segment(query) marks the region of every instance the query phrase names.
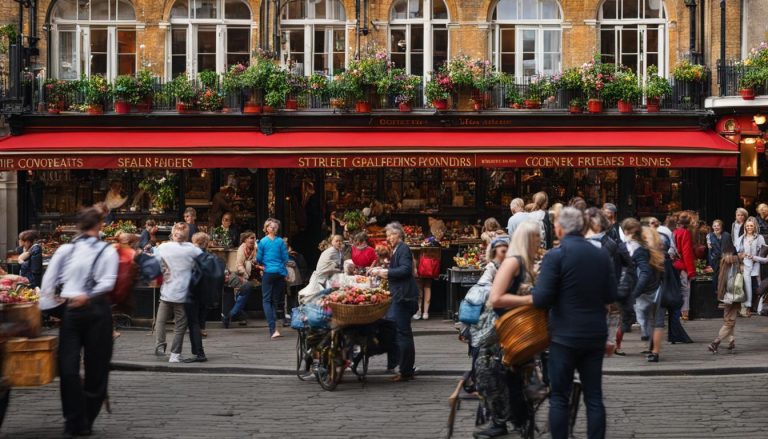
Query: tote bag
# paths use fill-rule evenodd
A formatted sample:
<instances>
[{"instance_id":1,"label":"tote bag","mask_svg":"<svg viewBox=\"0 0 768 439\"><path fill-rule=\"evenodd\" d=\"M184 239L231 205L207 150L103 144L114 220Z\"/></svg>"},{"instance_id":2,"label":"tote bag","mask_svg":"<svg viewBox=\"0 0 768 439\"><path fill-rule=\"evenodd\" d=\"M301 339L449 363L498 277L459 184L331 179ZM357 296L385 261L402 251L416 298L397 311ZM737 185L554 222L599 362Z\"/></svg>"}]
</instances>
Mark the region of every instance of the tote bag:
<instances>
[{"instance_id":1,"label":"tote bag","mask_svg":"<svg viewBox=\"0 0 768 439\"><path fill-rule=\"evenodd\" d=\"M727 290L723 297L722 302L727 304L742 303L746 300L746 296L744 288L744 278L740 269L739 272L734 276L733 281L729 281L727 286Z\"/></svg>"}]
</instances>

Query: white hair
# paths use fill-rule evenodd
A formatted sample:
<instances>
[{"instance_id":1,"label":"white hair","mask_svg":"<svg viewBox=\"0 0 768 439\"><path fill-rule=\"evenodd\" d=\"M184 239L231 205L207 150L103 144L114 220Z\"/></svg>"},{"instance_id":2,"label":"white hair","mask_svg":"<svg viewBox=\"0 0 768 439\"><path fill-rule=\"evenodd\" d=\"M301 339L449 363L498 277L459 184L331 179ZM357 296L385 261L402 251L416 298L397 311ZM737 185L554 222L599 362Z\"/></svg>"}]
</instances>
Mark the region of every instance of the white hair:
<instances>
[{"instance_id":1,"label":"white hair","mask_svg":"<svg viewBox=\"0 0 768 439\"><path fill-rule=\"evenodd\" d=\"M557 222L566 234L577 233L581 233L584 228L584 215L582 211L572 207L564 207L560 213Z\"/></svg>"},{"instance_id":2,"label":"white hair","mask_svg":"<svg viewBox=\"0 0 768 439\"><path fill-rule=\"evenodd\" d=\"M389 234L391 233L395 233L399 235L401 239L405 240L405 233L402 225L398 222L391 222L385 226L385 233Z\"/></svg>"}]
</instances>

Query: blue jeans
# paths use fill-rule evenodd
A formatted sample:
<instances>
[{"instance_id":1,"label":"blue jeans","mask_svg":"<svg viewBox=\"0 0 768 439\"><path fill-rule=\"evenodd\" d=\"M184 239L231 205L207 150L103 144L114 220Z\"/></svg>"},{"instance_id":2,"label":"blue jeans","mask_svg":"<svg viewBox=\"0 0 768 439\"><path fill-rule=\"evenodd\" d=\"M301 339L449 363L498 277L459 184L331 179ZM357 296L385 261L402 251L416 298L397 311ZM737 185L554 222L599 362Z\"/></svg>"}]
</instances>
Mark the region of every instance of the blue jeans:
<instances>
[{"instance_id":1,"label":"blue jeans","mask_svg":"<svg viewBox=\"0 0 768 439\"><path fill-rule=\"evenodd\" d=\"M417 311L418 307L416 300L408 302L393 302L388 310L386 318L394 322L397 329L397 346L396 353L393 348L388 354L388 368L393 368L397 362L400 368L400 375L407 377L413 376L414 372L415 354L415 348L411 324L412 315Z\"/></svg>"},{"instance_id":2,"label":"blue jeans","mask_svg":"<svg viewBox=\"0 0 768 439\"><path fill-rule=\"evenodd\" d=\"M231 318L236 316L243 311L249 298L255 288L251 282L246 282L240 289L237 294L235 298L235 302L228 314L228 317Z\"/></svg>"},{"instance_id":3,"label":"blue jeans","mask_svg":"<svg viewBox=\"0 0 768 439\"><path fill-rule=\"evenodd\" d=\"M596 348L575 348L555 343L551 343L548 364L551 389L549 419L552 439L567 439L569 435L569 404L574 374L574 370L578 370L582 385L587 414L588 439L601 439L606 437L606 416L602 392L602 367L604 352L604 347Z\"/></svg>"},{"instance_id":4,"label":"blue jeans","mask_svg":"<svg viewBox=\"0 0 768 439\"><path fill-rule=\"evenodd\" d=\"M285 276L278 273L264 273L262 280L263 305L266 318L268 322L270 335L274 333L276 329L276 311L279 304L283 301L283 297L286 287Z\"/></svg>"}]
</instances>

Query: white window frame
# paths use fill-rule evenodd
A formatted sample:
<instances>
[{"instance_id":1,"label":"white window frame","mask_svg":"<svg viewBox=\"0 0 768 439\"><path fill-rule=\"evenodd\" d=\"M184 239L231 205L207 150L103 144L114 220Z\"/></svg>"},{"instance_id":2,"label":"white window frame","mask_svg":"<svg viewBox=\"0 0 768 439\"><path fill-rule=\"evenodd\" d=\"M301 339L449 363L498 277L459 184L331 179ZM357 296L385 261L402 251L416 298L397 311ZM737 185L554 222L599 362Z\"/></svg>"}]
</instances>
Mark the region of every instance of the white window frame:
<instances>
[{"instance_id":1,"label":"white window frame","mask_svg":"<svg viewBox=\"0 0 768 439\"><path fill-rule=\"evenodd\" d=\"M59 63L60 59L59 44L59 32L74 32L75 44L75 58L73 63L75 67L76 79L82 76L90 77L90 62L85 62L91 58L90 28L107 28L107 69L105 78L112 81L117 76L118 68L118 56L117 29L124 29L136 32L141 24L136 20L90 20L90 8L89 11L89 19L64 19L51 15L51 58L50 62L52 77L58 77L60 68ZM136 50L136 67L138 67L140 54L138 44ZM110 0L109 5L117 4L117 0ZM136 6L130 2L134 10L134 16L136 16ZM56 5L53 6L55 12Z\"/></svg>"},{"instance_id":2,"label":"white window frame","mask_svg":"<svg viewBox=\"0 0 768 439\"><path fill-rule=\"evenodd\" d=\"M347 12L342 1L337 0L344 12L344 19L315 19L315 8L309 8L309 0L300 0L305 2L307 14L305 18L297 19L289 18L284 20L280 12L281 33L285 34L295 30L303 29L304 35L303 53L304 57L304 75L309 76L315 72L321 72L327 69L330 75L334 74L333 57L334 53L333 46L333 35L335 31L344 31L344 62L343 69L347 68L349 61L349 52L347 48L348 39L347 30ZM323 30L326 44L323 50L327 60L326 66L314 66L314 59L315 55L314 48L315 30ZM298 51L288 46L290 39L285 37L285 44L281 53L280 63L285 68L291 55ZM326 11L333 10L327 6L334 4L331 0L321 0L326 2Z\"/></svg>"},{"instance_id":3,"label":"white window frame","mask_svg":"<svg viewBox=\"0 0 768 439\"><path fill-rule=\"evenodd\" d=\"M515 75L517 79L522 81L533 76L541 74L544 70L544 31L557 31L559 35L560 56L558 65L553 68L551 73L554 74L562 70L563 56L562 20L563 12L561 4L558 0L556 3L559 10L559 19L501 19L492 20L491 58L494 65L500 70L502 65L501 38L501 29L514 26L515 38ZM536 30L535 47L535 75L523 76L522 31ZM495 2L490 12L491 19L499 2ZM538 11L540 17L543 7L541 2L537 2ZM517 12L520 16L522 2L518 2Z\"/></svg>"},{"instance_id":4,"label":"white window frame","mask_svg":"<svg viewBox=\"0 0 768 439\"><path fill-rule=\"evenodd\" d=\"M432 19L434 2L443 0L420 0L422 3L422 18L392 19L393 11L396 2L392 2L388 16L389 22L387 37L387 52L391 54L391 49L390 44L393 30L405 30L407 46L405 54L406 66L396 66L405 68L406 73L411 73L411 54L412 28L419 25L423 26L423 77L425 78L434 70L433 59L433 32L435 25L439 25L445 28L449 35L448 40L448 54L450 54L450 31L449 27L450 19L450 13L447 19ZM446 11L448 11L447 5L444 1L446 7Z\"/></svg>"},{"instance_id":5,"label":"white window frame","mask_svg":"<svg viewBox=\"0 0 768 439\"><path fill-rule=\"evenodd\" d=\"M669 74L668 56L669 50L669 27L668 16L664 0L659 0L661 3L661 9L663 18L639 19L603 19L603 4L600 6L597 25L598 33L598 47L602 47L602 33L605 28L613 28L615 41L615 51L613 55L617 64L621 63L622 31L624 26L637 26L638 32L638 50L642 52L637 55L642 58L643 71L637 73L642 82L646 82L648 69L647 58L648 35L646 31L648 28L655 27L658 29L658 33L656 53L658 54L658 74L667 78ZM640 0L640 7L644 8L644 2L649 0ZM618 0L617 7L618 8L621 0Z\"/></svg>"},{"instance_id":6,"label":"white window frame","mask_svg":"<svg viewBox=\"0 0 768 439\"><path fill-rule=\"evenodd\" d=\"M188 0L188 13L187 18L170 18L166 34L166 53L165 76L166 80L172 80L173 73L172 68L172 30L186 27L186 70L188 77L195 78L199 72L198 59L198 45L197 39L199 27L216 29L216 52L215 71L220 74L226 73L227 47L227 27L249 28L248 47L249 54L252 49L253 13L247 1L242 1L248 8L250 15L250 19L225 19L225 0L216 0L217 4L216 10L218 18L197 19L193 18L195 0Z\"/></svg>"}]
</instances>

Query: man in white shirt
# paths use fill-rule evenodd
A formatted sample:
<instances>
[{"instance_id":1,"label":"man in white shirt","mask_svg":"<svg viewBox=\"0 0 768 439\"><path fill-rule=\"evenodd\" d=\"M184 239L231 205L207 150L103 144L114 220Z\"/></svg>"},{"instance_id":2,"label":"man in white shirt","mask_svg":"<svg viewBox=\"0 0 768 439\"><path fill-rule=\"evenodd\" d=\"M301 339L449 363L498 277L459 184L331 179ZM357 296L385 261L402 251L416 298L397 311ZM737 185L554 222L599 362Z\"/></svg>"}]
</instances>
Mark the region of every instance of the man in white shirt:
<instances>
[{"instance_id":1,"label":"man in white shirt","mask_svg":"<svg viewBox=\"0 0 768 439\"><path fill-rule=\"evenodd\" d=\"M524 200L520 198L514 198L510 203L510 210L512 214L508 221L507 231L510 236L512 236L517 226L518 226L527 219L527 214L524 210Z\"/></svg>"},{"instance_id":2,"label":"man in white shirt","mask_svg":"<svg viewBox=\"0 0 768 439\"><path fill-rule=\"evenodd\" d=\"M174 335L169 362L174 363L182 362L181 355L183 340L187 327L187 321L184 306L188 294L192 271L195 264L195 258L202 253L201 249L188 241L189 226L185 223L178 223L173 226L171 234L171 241L162 244L155 249L154 254L159 260L163 270L163 283L161 287L160 303L158 309L154 326L156 337L156 344L155 353L160 356L167 348L165 323L172 313L174 320Z\"/></svg>"},{"instance_id":3,"label":"man in white shirt","mask_svg":"<svg viewBox=\"0 0 768 439\"><path fill-rule=\"evenodd\" d=\"M43 278L41 308L47 308L64 301L58 348L58 360L62 405L65 422L65 436L91 435L93 423L98 415L107 393L108 376L113 347L111 305L108 295L114 288L118 269L118 255L115 248L97 239L104 219L102 210L92 207L82 210L78 215L78 227L81 233L71 244L64 245L56 251ZM85 379L80 377L81 351L84 352ZM57 287L61 287L60 298L55 298Z\"/></svg>"}]
</instances>

